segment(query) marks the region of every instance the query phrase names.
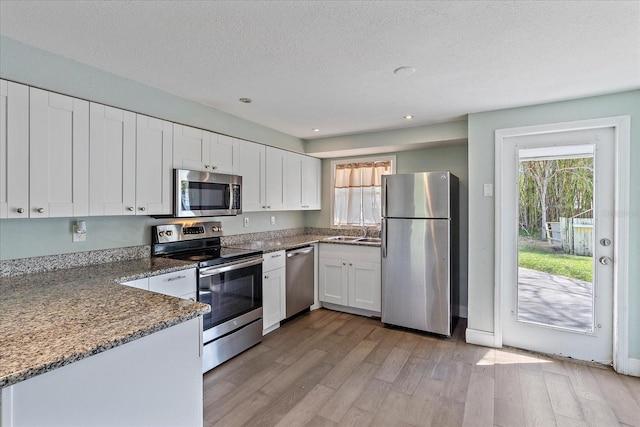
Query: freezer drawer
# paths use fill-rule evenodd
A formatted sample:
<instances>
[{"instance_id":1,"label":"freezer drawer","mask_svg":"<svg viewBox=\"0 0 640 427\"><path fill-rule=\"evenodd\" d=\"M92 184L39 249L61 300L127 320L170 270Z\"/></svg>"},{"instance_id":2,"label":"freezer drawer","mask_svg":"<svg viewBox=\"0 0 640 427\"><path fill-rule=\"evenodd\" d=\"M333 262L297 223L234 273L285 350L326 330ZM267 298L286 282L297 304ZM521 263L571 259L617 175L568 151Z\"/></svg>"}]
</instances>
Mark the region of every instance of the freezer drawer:
<instances>
[{"instance_id":1,"label":"freezer drawer","mask_svg":"<svg viewBox=\"0 0 640 427\"><path fill-rule=\"evenodd\" d=\"M451 330L450 246L450 220L400 219L385 219L384 226L382 269L382 311L381 315L383 323L415 329L450 336Z\"/></svg>"}]
</instances>

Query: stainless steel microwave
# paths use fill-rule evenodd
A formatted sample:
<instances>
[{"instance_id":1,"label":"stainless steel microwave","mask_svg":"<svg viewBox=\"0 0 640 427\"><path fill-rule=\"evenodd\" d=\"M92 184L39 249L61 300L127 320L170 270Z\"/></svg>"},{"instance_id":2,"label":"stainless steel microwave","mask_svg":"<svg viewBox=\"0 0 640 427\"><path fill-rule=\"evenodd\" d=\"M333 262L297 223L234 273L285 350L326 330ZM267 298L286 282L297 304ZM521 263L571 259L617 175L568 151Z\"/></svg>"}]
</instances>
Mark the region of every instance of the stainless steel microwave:
<instances>
[{"instance_id":1,"label":"stainless steel microwave","mask_svg":"<svg viewBox=\"0 0 640 427\"><path fill-rule=\"evenodd\" d=\"M236 215L242 213L242 176L179 169L175 169L174 182L174 217L196 217Z\"/></svg>"}]
</instances>

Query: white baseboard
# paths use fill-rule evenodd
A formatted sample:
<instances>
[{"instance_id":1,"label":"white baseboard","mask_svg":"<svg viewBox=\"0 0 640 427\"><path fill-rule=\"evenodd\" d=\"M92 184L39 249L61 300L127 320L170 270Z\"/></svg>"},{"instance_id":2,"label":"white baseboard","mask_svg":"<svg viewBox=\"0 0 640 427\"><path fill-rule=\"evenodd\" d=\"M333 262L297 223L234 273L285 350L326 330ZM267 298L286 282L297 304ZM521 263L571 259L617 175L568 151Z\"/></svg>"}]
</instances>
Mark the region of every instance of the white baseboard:
<instances>
[{"instance_id":1,"label":"white baseboard","mask_svg":"<svg viewBox=\"0 0 640 427\"><path fill-rule=\"evenodd\" d=\"M465 336L467 343L472 344L479 345L487 347L495 347L495 338L493 333L484 331L467 328Z\"/></svg>"},{"instance_id":2,"label":"white baseboard","mask_svg":"<svg viewBox=\"0 0 640 427\"><path fill-rule=\"evenodd\" d=\"M629 358L627 362L627 364L628 372L625 374L632 376L640 377L640 359L633 358Z\"/></svg>"}]
</instances>

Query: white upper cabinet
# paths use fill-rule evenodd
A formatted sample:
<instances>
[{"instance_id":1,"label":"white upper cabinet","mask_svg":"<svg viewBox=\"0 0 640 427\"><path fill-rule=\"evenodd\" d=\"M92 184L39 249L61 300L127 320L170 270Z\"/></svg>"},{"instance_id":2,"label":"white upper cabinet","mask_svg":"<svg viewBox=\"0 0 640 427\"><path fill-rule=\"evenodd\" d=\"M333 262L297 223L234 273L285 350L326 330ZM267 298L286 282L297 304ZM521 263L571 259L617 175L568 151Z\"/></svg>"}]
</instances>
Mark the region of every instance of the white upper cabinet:
<instances>
[{"instance_id":1,"label":"white upper cabinet","mask_svg":"<svg viewBox=\"0 0 640 427\"><path fill-rule=\"evenodd\" d=\"M239 141L236 139L225 135L213 134L210 141L209 160L212 170L217 173L232 174L238 174L239 158Z\"/></svg>"},{"instance_id":2,"label":"white upper cabinet","mask_svg":"<svg viewBox=\"0 0 640 427\"><path fill-rule=\"evenodd\" d=\"M265 186L266 192L266 210L285 210L285 205L284 179L285 167L285 161L286 151L277 148L266 146Z\"/></svg>"},{"instance_id":3,"label":"white upper cabinet","mask_svg":"<svg viewBox=\"0 0 640 427\"><path fill-rule=\"evenodd\" d=\"M302 185L302 209L313 209L317 210L321 209L321 160L319 159L307 156L303 156L302 165L302 175L301 179Z\"/></svg>"},{"instance_id":4,"label":"white upper cabinet","mask_svg":"<svg viewBox=\"0 0 640 427\"><path fill-rule=\"evenodd\" d=\"M239 141L234 138L183 125L173 124L174 145L173 152L173 167L179 169L185 169L230 174L238 174L239 150Z\"/></svg>"},{"instance_id":5,"label":"white upper cabinet","mask_svg":"<svg viewBox=\"0 0 640 427\"><path fill-rule=\"evenodd\" d=\"M172 192L173 174L172 161L173 131L171 122L137 114L136 175L135 179L136 199L136 207L135 211L137 215L163 215L172 213Z\"/></svg>"},{"instance_id":6,"label":"white upper cabinet","mask_svg":"<svg viewBox=\"0 0 640 427\"><path fill-rule=\"evenodd\" d=\"M89 102L82 100L30 87L30 217L62 217L85 216L89 214Z\"/></svg>"},{"instance_id":7,"label":"white upper cabinet","mask_svg":"<svg viewBox=\"0 0 640 427\"><path fill-rule=\"evenodd\" d=\"M0 218L27 218L29 214L29 87L0 79Z\"/></svg>"},{"instance_id":8,"label":"white upper cabinet","mask_svg":"<svg viewBox=\"0 0 640 427\"><path fill-rule=\"evenodd\" d=\"M174 123L173 126L173 166L177 169L200 170L200 171L211 170L211 166L209 162L209 156L211 132Z\"/></svg>"},{"instance_id":9,"label":"white upper cabinet","mask_svg":"<svg viewBox=\"0 0 640 427\"><path fill-rule=\"evenodd\" d=\"M288 152L286 156L285 167L285 198L288 210L301 210L303 205L302 200L302 174L303 160L304 156L293 152Z\"/></svg>"},{"instance_id":10,"label":"white upper cabinet","mask_svg":"<svg viewBox=\"0 0 640 427\"><path fill-rule=\"evenodd\" d=\"M278 211L287 209L287 203L285 199L285 175L286 151L284 150L247 141L239 140L240 150L239 175L243 176L243 212L271 210Z\"/></svg>"},{"instance_id":11,"label":"white upper cabinet","mask_svg":"<svg viewBox=\"0 0 640 427\"><path fill-rule=\"evenodd\" d=\"M321 209L321 204L320 200L321 196L320 190L321 186L321 160L319 159L295 153L287 153L285 173L285 177L286 185L285 189L287 205L287 209L294 210L306 210Z\"/></svg>"},{"instance_id":12,"label":"white upper cabinet","mask_svg":"<svg viewBox=\"0 0 640 427\"><path fill-rule=\"evenodd\" d=\"M136 171L136 114L131 112L90 102L90 215L94 216L107 215L135 215L136 193L135 183Z\"/></svg>"},{"instance_id":13,"label":"white upper cabinet","mask_svg":"<svg viewBox=\"0 0 640 427\"><path fill-rule=\"evenodd\" d=\"M239 155L240 159L239 166L239 175L243 176L242 191L242 208L244 212L258 211L262 211L266 208L265 185L265 167L266 163L265 154L265 146L257 143L241 140L239 143Z\"/></svg>"}]
</instances>

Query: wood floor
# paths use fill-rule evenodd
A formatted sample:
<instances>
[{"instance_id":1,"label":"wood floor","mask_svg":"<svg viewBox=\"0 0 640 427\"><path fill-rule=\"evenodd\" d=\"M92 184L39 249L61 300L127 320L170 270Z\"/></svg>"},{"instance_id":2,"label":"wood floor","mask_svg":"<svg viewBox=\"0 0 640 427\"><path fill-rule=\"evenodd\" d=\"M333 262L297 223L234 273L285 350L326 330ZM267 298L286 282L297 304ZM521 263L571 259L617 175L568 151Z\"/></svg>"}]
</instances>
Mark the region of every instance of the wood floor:
<instances>
[{"instance_id":1,"label":"wood floor","mask_svg":"<svg viewBox=\"0 0 640 427\"><path fill-rule=\"evenodd\" d=\"M488 426L640 426L640 378L618 375L610 369L548 358L512 349L493 349L466 344L463 339L465 324L460 322L452 339L446 339L384 327L378 320L320 309L297 318L266 336L261 344L204 375L204 426L213 426Z\"/></svg>"}]
</instances>

